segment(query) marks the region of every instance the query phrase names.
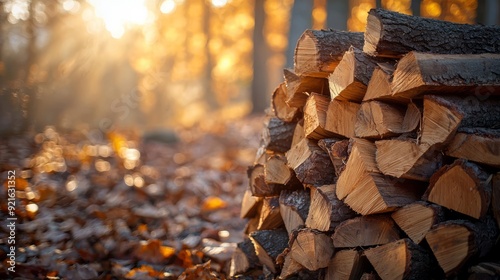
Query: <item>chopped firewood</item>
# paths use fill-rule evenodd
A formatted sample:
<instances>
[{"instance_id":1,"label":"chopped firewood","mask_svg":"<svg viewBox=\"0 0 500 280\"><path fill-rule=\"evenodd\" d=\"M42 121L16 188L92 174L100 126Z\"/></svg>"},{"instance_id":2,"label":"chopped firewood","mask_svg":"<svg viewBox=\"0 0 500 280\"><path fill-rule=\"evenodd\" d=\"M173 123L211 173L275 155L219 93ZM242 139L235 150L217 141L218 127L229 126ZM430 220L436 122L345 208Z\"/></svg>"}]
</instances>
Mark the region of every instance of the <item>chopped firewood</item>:
<instances>
[{"instance_id":1,"label":"chopped firewood","mask_svg":"<svg viewBox=\"0 0 500 280\"><path fill-rule=\"evenodd\" d=\"M246 225L245 230L245 234L249 234L257 230L257 227L259 223L260 217L258 216L251 218Z\"/></svg>"},{"instance_id":2,"label":"chopped firewood","mask_svg":"<svg viewBox=\"0 0 500 280\"><path fill-rule=\"evenodd\" d=\"M406 103L409 101L407 99L395 97L392 96L391 88L391 84L393 77L393 73L396 67L392 64L378 64L373 71L372 76L370 80L367 85L366 92L364 96L363 101L377 100L391 101L401 103Z\"/></svg>"},{"instance_id":3,"label":"chopped firewood","mask_svg":"<svg viewBox=\"0 0 500 280\"><path fill-rule=\"evenodd\" d=\"M416 129L419 125L421 116L420 111L416 105L412 103L405 107L399 105L395 105L378 101L370 101L362 103L357 115L357 119L355 127L355 133L357 137L364 138L376 138L381 139L396 136L404 133L408 133Z\"/></svg>"},{"instance_id":4,"label":"chopped firewood","mask_svg":"<svg viewBox=\"0 0 500 280\"><path fill-rule=\"evenodd\" d=\"M365 264L363 258L359 252L355 249L348 250L343 250L337 251L333 257L330 261L325 276L325 280L352 280L359 279L363 273Z\"/></svg>"},{"instance_id":5,"label":"chopped firewood","mask_svg":"<svg viewBox=\"0 0 500 280\"><path fill-rule=\"evenodd\" d=\"M444 166L440 169L431 177L429 186L424 197L427 200L453 210L477 219L482 218L488 210L491 198L491 182L492 176L484 171L481 167L473 163L463 159L457 159L453 164Z\"/></svg>"},{"instance_id":6,"label":"chopped firewood","mask_svg":"<svg viewBox=\"0 0 500 280\"><path fill-rule=\"evenodd\" d=\"M336 135L326 130L325 129L326 122L327 118L327 111L329 106L330 100L329 96L320 95L313 92L309 97L304 107L304 131L305 137L318 140L324 138Z\"/></svg>"},{"instance_id":7,"label":"chopped firewood","mask_svg":"<svg viewBox=\"0 0 500 280\"><path fill-rule=\"evenodd\" d=\"M330 138L326 138L318 141L318 145L325 151L328 153L335 169L336 176L339 176L344 169L347 161L348 155L348 151L349 139L344 139L342 140Z\"/></svg>"},{"instance_id":8,"label":"chopped firewood","mask_svg":"<svg viewBox=\"0 0 500 280\"><path fill-rule=\"evenodd\" d=\"M421 135L420 142L430 146L435 145L441 146L446 144L452 139L464 116L463 112L453 104L443 97L429 95L424 97L424 104Z\"/></svg>"},{"instance_id":9,"label":"chopped firewood","mask_svg":"<svg viewBox=\"0 0 500 280\"><path fill-rule=\"evenodd\" d=\"M268 121L263 131L262 136L263 142L267 150L280 153L284 153L290 149L292 141L292 137L297 123L288 123L283 121L276 117L271 117Z\"/></svg>"},{"instance_id":10,"label":"chopped firewood","mask_svg":"<svg viewBox=\"0 0 500 280\"><path fill-rule=\"evenodd\" d=\"M345 203L338 199L335 193L335 185L326 185L311 189L311 199L309 212L305 224L309 228L316 229L322 231L332 231L342 222L348 219L355 217L356 213L349 208Z\"/></svg>"},{"instance_id":11,"label":"chopped firewood","mask_svg":"<svg viewBox=\"0 0 500 280\"><path fill-rule=\"evenodd\" d=\"M497 224L497 226L500 230L500 172L494 175L492 179L492 195L491 206L492 212Z\"/></svg>"},{"instance_id":12,"label":"chopped firewood","mask_svg":"<svg viewBox=\"0 0 500 280\"><path fill-rule=\"evenodd\" d=\"M289 191L285 190L281 192L279 200L280 209L280 213L284 222L286 228L289 233L298 228L304 226L307 217L309 212L310 206L310 195L308 191L306 190Z\"/></svg>"},{"instance_id":13,"label":"chopped firewood","mask_svg":"<svg viewBox=\"0 0 500 280\"><path fill-rule=\"evenodd\" d=\"M473 257L483 257L492 249L498 235L498 229L492 218L487 217L487 219L474 223L463 220L452 220L441 223L433 227L426 235L426 239L430 247L440 266L448 277L458 272L467 261Z\"/></svg>"},{"instance_id":14,"label":"chopped firewood","mask_svg":"<svg viewBox=\"0 0 500 280\"><path fill-rule=\"evenodd\" d=\"M286 154L288 164L295 172L297 177L302 184L306 185L308 184L317 186L334 183L335 177L335 171L327 153L325 152L312 140L305 138L289 150Z\"/></svg>"},{"instance_id":15,"label":"chopped firewood","mask_svg":"<svg viewBox=\"0 0 500 280\"><path fill-rule=\"evenodd\" d=\"M500 131L497 129L459 129L445 150L445 155L457 158L462 158L479 163L489 165L493 167L500 168Z\"/></svg>"},{"instance_id":16,"label":"chopped firewood","mask_svg":"<svg viewBox=\"0 0 500 280\"><path fill-rule=\"evenodd\" d=\"M255 165L248 168L247 172L249 179L249 183L251 192L253 196L260 197L278 195L282 188L282 186L277 184L267 184L265 178L265 170L264 165L260 164Z\"/></svg>"},{"instance_id":17,"label":"chopped firewood","mask_svg":"<svg viewBox=\"0 0 500 280\"><path fill-rule=\"evenodd\" d=\"M424 144L418 145L414 139L392 139L390 140L384 140L376 141L375 144L377 148L376 158L377 166L383 174L392 176L397 178L401 178L427 182L435 171L437 171L442 165L442 153L434 147Z\"/></svg>"},{"instance_id":18,"label":"chopped firewood","mask_svg":"<svg viewBox=\"0 0 500 280\"><path fill-rule=\"evenodd\" d=\"M287 97L286 90L287 92L286 83L282 83L274 90L272 97L272 105L275 116L285 122L294 122L299 118L300 114L300 110L295 107L291 107L286 103Z\"/></svg>"},{"instance_id":19,"label":"chopped firewood","mask_svg":"<svg viewBox=\"0 0 500 280\"><path fill-rule=\"evenodd\" d=\"M367 140L361 139L353 139L352 149L344 171L339 176L336 187L336 194L339 199L344 199L344 202L357 212L364 215L391 211L397 208L417 200L420 192L420 188L416 187L410 182L405 182L405 186L400 182L384 176L380 174L375 159L376 149L375 144Z\"/></svg>"},{"instance_id":20,"label":"chopped firewood","mask_svg":"<svg viewBox=\"0 0 500 280\"><path fill-rule=\"evenodd\" d=\"M416 280L423 279L429 279L432 274L430 257L428 252L412 241L408 238L404 238L381 246L365 250L364 253L369 261L373 266L378 274L383 280L396 279L412 279Z\"/></svg>"},{"instance_id":21,"label":"chopped firewood","mask_svg":"<svg viewBox=\"0 0 500 280\"><path fill-rule=\"evenodd\" d=\"M306 30L299 39L296 46L294 58L295 72L301 75L308 75L326 78L331 73L332 73L346 51L352 46L359 48L363 48L363 33L359 32L349 32L333 30Z\"/></svg>"},{"instance_id":22,"label":"chopped firewood","mask_svg":"<svg viewBox=\"0 0 500 280\"><path fill-rule=\"evenodd\" d=\"M381 278L374 272L366 272L364 273L363 273L359 279L360 280L378 280Z\"/></svg>"},{"instance_id":23,"label":"chopped firewood","mask_svg":"<svg viewBox=\"0 0 500 280\"><path fill-rule=\"evenodd\" d=\"M301 108L304 106L310 93L313 92L327 96L329 96L328 81L326 78L322 78L306 76L299 76L289 70L285 69L284 74L286 85L286 102L290 107Z\"/></svg>"},{"instance_id":24,"label":"chopped firewood","mask_svg":"<svg viewBox=\"0 0 500 280\"><path fill-rule=\"evenodd\" d=\"M369 215L367 216L361 216L350 219L343 222L338 226L332 236L334 248L352 248L370 246L380 245L395 241L401 238L393 220L389 216L383 215Z\"/></svg>"},{"instance_id":25,"label":"chopped firewood","mask_svg":"<svg viewBox=\"0 0 500 280\"><path fill-rule=\"evenodd\" d=\"M314 271L328 266L329 261L333 254L334 250L331 238L325 234L311 229L304 229L299 231L291 247L291 254L293 259L309 270Z\"/></svg>"},{"instance_id":26,"label":"chopped firewood","mask_svg":"<svg viewBox=\"0 0 500 280\"><path fill-rule=\"evenodd\" d=\"M377 61L372 57L364 53L359 49L351 47L345 54L333 73L328 78L330 94L331 98L334 99L345 100L357 102L361 102L363 99L367 89L367 86L372 76L373 71L377 65Z\"/></svg>"},{"instance_id":27,"label":"chopped firewood","mask_svg":"<svg viewBox=\"0 0 500 280\"><path fill-rule=\"evenodd\" d=\"M293 135L291 147L292 147L298 144L301 140L305 138L304 127L304 121L302 118L297 124Z\"/></svg>"},{"instance_id":28,"label":"chopped firewood","mask_svg":"<svg viewBox=\"0 0 500 280\"><path fill-rule=\"evenodd\" d=\"M402 207L390 215L396 223L408 236L412 241L418 244L424 239L426 234L434 225L444 221L444 213L442 208L438 205L420 201Z\"/></svg>"},{"instance_id":29,"label":"chopped firewood","mask_svg":"<svg viewBox=\"0 0 500 280\"><path fill-rule=\"evenodd\" d=\"M408 98L414 98L426 94L437 94L441 95L446 94L490 94L500 94L500 76L491 69L500 69L500 54L449 55L411 52L399 61L396 68L391 85L391 91L393 96Z\"/></svg>"},{"instance_id":30,"label":"chopped firewood","mask_svg":"<svg viewBox=\"0 0 500 280\"><path fill-rule=\"evenodd\" d=\"M273 230L263 230L251 232L249 236L253 243L255 247L257 256L261 264L265 266L273 273L277 273L276 259L283 251L288 245L289 237L288 239L288 234L285 229L277 229Z\"/></svg>"},{"instance_id":31,"label":"chopped firewood","mask_svg":"<svg viewBox=\"0 0 500 280\"><path fill-rule=\"evenodd\" d=\"M290 168L287 164L287 160L284 154L272 154L267 160L265 166L265 180L267 184L274 184L283 185L283 189L288 189L293 190L302 188L302 184L297 179L294 172Z\"/></svg>"},{"instance_id":32,"label":"chopped firewood","mask_svg":"<svg viewBox=\"0 0 500 280\"><path fill-rule=\"evenodd\" d=\"M283 224L283 219L281 218L279 200L279 196L273 197L265 197L262 199L262 203L260 212L259 217L259 222L257 226L257 230L270 229L275 229L281 227Z\"/></svg>"},{"instance_id":33,"label":"chopped firewood","mask_svg":"<svg viewBox=\"0 0 500 280\"><path fill-rule=\"evenodd\" d=\"M285 254L283 263L279 279L286 279L291 276L296 274L300 271L305 269L303 265L300 264L300 263L293 259L289 248L286 248L283 254Z\"/></svg>"},{"instance_id":34,"label":"chopped firewood","mask_svg":"<svg viewBox=\"0 0 500 280\"><path fill-rule=\"evenodd\" d=\"M256 216L257 216L259 209L260 209L261 199L252 195L252 193L250 190L246 190L242 199L240 215L241 218L252 218Z\"/></svg>"},{"instance_id":35,"label":"chopped firewood","mask_svg":"<svg viewBox=\"0 0 500 280\"><path fill-rule=\"evenodd\" d=\"M325 127L326 130L339 136L350 138L355 137L355 125L358 111L360 107L360 104L348 101L332 100L329 105L328 108Z\"/></svg>"},{"instance_id":36,"label":"chopped firewood","mask_svg":"<svg viewBox=\"0 0 500 280\"><path fill-rule=\"evenodd\" d=\"M413 50L424 52L446 54L470 54L493 53L500 53L500 28L496 26L489 26L461 24L426 18L411 16L391 11L380 9L371 9L368 14L363 51L371 55L390 57L400 57Z\"/></svg>"},{"instance_id":37,"label":"chopped firewood","mask_svg":"<svg viewBox=\"0 0 500 280\"><path fill-rule=\"evenodd\" d=\"M255 248L252 242L249 238L245 238L243 241L238 243L234 253L231 259L230 266L230 273L229 271L230 276L234 276L238 274L243 273L255 267L258 263L258 259L255 250Z\"/></svg>"}]
</instances>

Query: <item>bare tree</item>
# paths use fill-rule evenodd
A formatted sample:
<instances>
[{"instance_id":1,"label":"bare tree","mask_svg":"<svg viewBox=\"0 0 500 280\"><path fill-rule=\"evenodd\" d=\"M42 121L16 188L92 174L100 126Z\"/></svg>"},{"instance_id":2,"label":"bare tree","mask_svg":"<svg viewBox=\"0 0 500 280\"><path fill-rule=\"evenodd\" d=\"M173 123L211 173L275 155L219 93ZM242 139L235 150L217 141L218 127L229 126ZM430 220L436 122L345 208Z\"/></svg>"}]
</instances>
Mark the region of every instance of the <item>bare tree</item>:
<instances>
[{"instance_id":1,"label":"bare tree","mask_svg":"<svg viewBox=\"0 0 500 280\"><path fill-rule=\"evenodd\" d=\"M253 36L254 47L253 52L253 77L251 89L251 99L253 107L252 113L259 113L264 111L269 106L270 100L270 94L267 92L269 83L267 69L267 62L270 55L270 49L265 40L264 33L263 35L266 18L264 7L265 0L256 0L254 3L255 22Z\"/></svg>"}]
</instances>

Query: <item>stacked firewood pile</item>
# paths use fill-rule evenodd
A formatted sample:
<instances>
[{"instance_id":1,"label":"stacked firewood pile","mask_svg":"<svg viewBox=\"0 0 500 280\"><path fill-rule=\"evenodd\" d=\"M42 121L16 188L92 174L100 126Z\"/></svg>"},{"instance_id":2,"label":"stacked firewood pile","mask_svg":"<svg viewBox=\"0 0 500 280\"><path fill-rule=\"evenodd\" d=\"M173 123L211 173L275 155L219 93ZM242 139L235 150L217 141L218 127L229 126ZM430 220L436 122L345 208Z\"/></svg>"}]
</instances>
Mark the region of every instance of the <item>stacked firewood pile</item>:
<instances>
[{"instance_id":1,"label":"stacked firewood pile","mask_svg":"<svg viewBox=\"0 0 500 280\"><path fill-rule=\"evenodd\" d=\"M254 164L248 171L249 187L242 202L241 217L249 219L246 231L248 238L239 244L231 262L231 274L240 280L253 275L265 275L266 279L437 279L468 276L472 279L498 279L500 274L499 256L500 192L500 44L500 28L460 24L409 16L380 9L369 11L366 33L345 32L330 30L306 30L297 43L294 70L284 69L284 82L277 87L272 96L272 109L262 136L263 140Z\"/></svg>"}]
</instances>

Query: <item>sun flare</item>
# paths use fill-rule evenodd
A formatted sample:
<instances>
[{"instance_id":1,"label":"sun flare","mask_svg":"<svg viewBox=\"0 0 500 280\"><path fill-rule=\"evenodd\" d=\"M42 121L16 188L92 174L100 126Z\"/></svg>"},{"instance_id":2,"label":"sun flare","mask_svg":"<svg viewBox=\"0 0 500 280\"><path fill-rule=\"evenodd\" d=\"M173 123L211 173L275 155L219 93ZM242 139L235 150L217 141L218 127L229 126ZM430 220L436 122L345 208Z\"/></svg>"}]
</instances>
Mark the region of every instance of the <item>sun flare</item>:
<instances>
[{"instance_id":1,"label":"sun flare","mask_svg":"<svg viewBox=\"0 0 500 280\"><path fill-rule=\"evenodd\" d=\"M113 38L121 38L125 33L127 28L133 26L140 26L146 23L150 15L148 8L146 6L145 0L124 0L120 1L110 0L91 0L87 1L94 7L95 12L95 16L103 20L105 27L110 33Z\"/></svg>"}]
</instances>

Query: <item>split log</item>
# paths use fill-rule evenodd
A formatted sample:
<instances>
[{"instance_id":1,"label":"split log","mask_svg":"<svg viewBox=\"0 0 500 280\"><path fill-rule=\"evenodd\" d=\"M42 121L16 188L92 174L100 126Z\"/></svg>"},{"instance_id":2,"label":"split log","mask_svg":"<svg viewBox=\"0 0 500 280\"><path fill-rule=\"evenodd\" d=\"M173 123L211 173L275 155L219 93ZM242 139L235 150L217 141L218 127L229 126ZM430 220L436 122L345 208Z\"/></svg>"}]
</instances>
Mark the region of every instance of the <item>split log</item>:
<instances>
[{"instance_id":1,"label":"split log","mask_svg":"<svg viewBox=\"0 0 500 280\"><path fill-rule=\"evenodd\" d=\"M344 169L347 161L348 156L348 152L349 140L347 139L340 140L338 139L326 138L318 141L318 145L325 151L327 152L333 164L335 171L336 176L338 177Z\"/></svg>"},{"instance_id":2,"label":"split log","mask_svg":"<svg viewBox=\"0 0 500 280\"><path fill-rule=\"evenodd\" d=\"M457 159L453 164L444 166L440 169L431 177L429 186L424 197L427 200L453 210L477 219L483 218L489 207L491 199L491 175L482 170L482 168L475 164L462 159Z\"/></svg>"},{"instance_id":3,"label":"split log","mask_svg":"<svg viewBox=\"0 0 500 280\"><path fill-rule=\"evenodd\" d=\"M338 199L335 193L335 185L326 185L316 188L311 188L311 199L309 212L305 224L309 228L315 229L321 231L332 231L342 222L348 219L355 217L356 213L349 208L345 203Z\"/></svg>"},{"instance_id":4,"label":"split log","mask_svg":"<svg viewBox=\"0 0 500 280\"><path fill-rule=\"evenodd\" d=\"M492 197L491 206L492 212L497 224L497 226L500 230L500 172L494 175L492 179Z\"/></svg>"},{"instance_id":5,"label":"split log","mask_svg":"<svg viewBox=\"0 0 500 280\"><path fill-rule=\"evenodd\" d=\"M366 216L360 216L345 221L338 225L332 237L334 248L351 248L371 246L380 245L395 241L401 238L394 222L390 217L383 215L370 215Z\"/></svg>"},{"instance_id":6,"label":"split log","mask_svg":"<svg viewBox=\"0 0 500 280\"><path fill-rule=\"evenodd\" d=\"M329 96L328 81L326 78L322 78L306 76L299 76L291 71L286 69L284 71L284 75L286 86L286 102L290 107L301 108L305 105L307 98L311 92L312 92Z\"/></svg>"},{"instance_id":7,"label":"split log","mask_svg":"<svg viewBox=\"0 0 500 280\"><path fill-rule=\"evenodd\" d=\"M264 166L265 168L264 172L265 176L265 180L266 184L275 184L282 185L282 189L294 190L302 188L302 184L297 179L294 172L290 168L287 164L287 160L284 154L272 154L267 160ZM280 193L274 193L277 195Z\"/></svg>"},{"instance_id":8,"label":"split log","mask_svg":"<svg viewBox=\"0 0 500 280\"><path fill-rule=\"evenodd\" d=\"M275 196L276 197L266 197L262 199L262 203L260 212L259 217L259 222L257 226L257 230L262 230L266 229L267 230L279 228L283 225L283 219L281 218L279 201L279 197Z\"/></svg>"},{"instance_id":9,"label":"split log","mask_svg":"<svg viewBox=\"0 0 500 280\"><path fill-rule=\"evenodd\" d=\"M240 214L241 219L242 218L246 218L248 219L257 216L261 205L261 199L252 195L252 193L250 190L246 190L242 199Z\"/></svg>"},{"instance_id":10,"label":"split log","mask_svg":"<svg viewBox=\"0 0 500 280\"><path fill-rule=\"evenodd\" d=\"M365 264L364 259L359 252L355 248L350 250L343 250L337 251L333 257L330 261L325 276L325 280L352 280L359 279L364 272Z\"/></svg>"},{"instance_id":11,"label":"split log","mask_svg":"<svg viewBox=\"0 0 500 280\"><path fill-rule=\"evenodd\" d=\"M288 234L285 229L277 229L273 230L263 230L251 232L249 236L251 240L255 247L256 253L260 263L265 266L273 273L277 273L276 261L276 257L283 252L288 245L289 237L288 239Z\"/></svg>"},{"instance_id":12,"label":"split log","mask_svg":"<svg viewBox=\"0 0 500 280\"><path fill-rule=\"evenodd\" d=\"M380 174L375 159L376 149L374 144L368 140L360 139L354 139L350 155L345 169L339 176L336 187L337 198L342 199L355 211L363 215L388 212L417 200L421 194L421 187L413 182L408 181L404 182L390 178Z\"/></svg>"},{"instance_id":13,"label":"split log","mask_svg":"<svg viewBox=\"0 0 500 280\"><path fill-rule=\"evenodd\" d=\"M391 11L380 9L371 9L368 14L363 51L371 55L390 57L399 57L413 50L424 52L444 54L470 54L493 53L500 53L500 28L495 26L487 26L460 24L432 19L411 16Z\"/></svg>"},{"instance_id":14,"label":"split log","mask_svg":"<svg viewBox=\"0 0 500 280\"><path fill-rule=\"evenodd\" d=\"M408 99L404 98L400 98L392 96L391 85L395 68L394 64L380 64L375 67L370 80L368 83L365 95L363 101L377 100L397 102L398 103L407 103Z\"/></svg>"},{"instance_id":15,"label":"split log","mask_svg":"<svg viewBox=\"0 0 500 280\"><path fill-rule=\"evenodd\" d=\"M251 218L246 225L244 230L245 234L249 234L257 230L257 227L259 223L260 217L258 216L254 216L256 217Z\"/></svg>"},{"instance_id":16,"label":"split log","mask_svg":"<svg viewBox=\"0 0 500 280\"><path fill-rule=\"evenodd\" d=\"M428 203L426 202L420 201L405 206L394 212L391 216L396 223L408 236L412 241L418 244L422 241L429 230L435 225L444 221L444 210L438 205Z\"/></svg>"},{"instance_id":17,"label":"split log","mask_svg":"<svg viewBox=\"0 0 500 280\"><path fill-rule=\"evenodd\" d=\"M329 105L328 108L326 120L325 129L326 130L336 135L343 137L350 138L355 137L355 125L358 111L360 107L360 104L348 101L332 100Z\"/></svg>"},{"instance_id":18,"label":"split log","mask_svg":"<svg viewBox=\"0 0 500 280\"><path fill-rule=\"evenodd\" d=\"M318 140L336 135L334 133L330 132L325 129L327 116L327 111L329 106L330 100L329 96L320 95L315 93L311 93L304 107L304 133L306 138Z\"/></svg>"},{"instance_id":19,"label":"split log","mask_svg":"<svg viewBox=\"0 0 500 280\"><path fill-rule=\"evenodd\" d=\"M373 71L377 65L377 61L372 57L364 53L359 49L351 47L344 55L334 72L328 77L329 87L331 99L346 100L356 102L361 102L363 99L367 89L367 86L372 76Z\"/></svg>"},{"instance_id":20,"label":"split log","mask_svg":"<svg viewBox=\"0 0 500 280\"><path fill-rule=\"evenodd\" d=\"M349 32L333 30L306 30L298 40L294 56L295 72L300 75L306 75L326 78L331 73L332 73L346 51L352 46L359 48L363 48L363 33L359 32Z\"/></svg>"},{"instance_id":21,"label":"split log","mask_svg":"<svg viewBox=\"0 0 500 280\"><path fill-rule=\"evenodd\" d=\"M230 276L234 276L245 272L256 267L259 262L259 260L255 252L255 248L252 242L249 238L245 238L243 241L238 243L234 253L231 259L230 266Z\"/></svg>"},{"instance_id":22,"label":"split log","mask_svg":"<svg viewBox=\"0 0 500 280\"><path fill-rule=\"evenodd\" d=\"M492 69L500 69L500 54L449 55L411 52L399 61L396 68L391 85L391 91L393 96L408 98L413 98L418 97L424 94L437 94L441 95L446 94L481 95L479 94L500 95L500 74Z\"/></svg>"},{"instance_id":23,"label":"split log","mask_svg":"<svg viewBox=\"0 0 500 280\"><path fill-rule=\"evenodd\" d=\"M427 95L424 99L424 105L422 123L422 128L420 142L429 146L436 145L440 147L447 144L453 137L460 124L464 117L464 113L454 104L447 99L437 96Z\"/></svg>"},{"instance_id":24,"label":"split log","mask_svg":"<svg viewBox=\"0 0 500 280\"><path fill-rule=\"evenodd\" d=\"M288 165L294 170L297 177L303 185L312 185L319 186L333 183L335 179L334 169L327 153L325 152L312 140L305 138L289 150L286 154Z\"/></svg>"},{"instance_id":25,"label":"split log","mask_svg":"<svg viewBox=\"0 0 500 280\"><path fill-rule=\"evenodd\" d=\"M272 95L272 107L277 118L285 122L293 122L298 120L300 116L300 110L295 107L291 107L286 103L287 97L287 92L286 94L287 89L285 83L281 83L274 91Z\"/></svg>"},{"instance_id":26,"label":"split log","mask_svg":"<svg viewBox=\"0 0 500 280\"><path fill-rule=\"evenodd\" d=\"M298 122L294 131L291 147L292 147L298 144L302 139L307 138L305 137L304 128L304 121L303 119Z\"/></svg>"},{"instance_id":27,"label":"split log","mask_svg":"<svg viewBox=\"0 0 500 280\"><path fill-rule=\"evenodd\" d=\"M247 172L249 179L250 190L253 196L259 197L272 196L279 195L280 191L283 189L283 185L273 184L267 184L265 177L265 169L264 165L260 164L255 165L248 168Z\"/></svg>"},{"instance_id":28,"label":"split log","mask_svg":"<svg viewBox=\"0 0 500 280\"><path fill-rule=\"evenodd\" d=\"M480 222L473 223L465 220L452 220L441 223L433 227L426 235L426 239L430 247L440 266L448 277L458 272L467 261L474 257L482 257L489 253L493 246L498 235L498 229L494 221L487 216L487 219Z\"/></svg>"},{"instance_id":29,"label":"split log","mask_svg":"<svg viewBox=\"0 0 500 280\"><path fill-rule=\"evenodd\" d=\"M293 259L309 270L314 271L328 266L328 264L334 252L331 238L325 234L308 228L299 231L291 247L291 254Z\"/></svg>"},{"instance_id":30,"label":"split log","mask_svg":"<svg viewBox=\"0 0 500 280\"><path fill-rule=\"evenodd\" d=\"M295 128L297 124L295 123L288 123L283 121L276 117L273 117L268 120L266 124L262 134L262 140L264 145L266 149L274 152L283 153L289 150L291 146L292 141Z\"/></svg>"},{"instance_id":31,"label":"split log","mask_svg":"<svg viewBox=\"0 0 500 280\"><path fill-rule=\"evenodd\" d=\"M373 266L378 274L383 280L392 279L405 279L412 280L427 279L431 278L432 273L429 253L416 244L408 238L404 238L378 247L365 250L364 253L369 261Z\"/></svg>"},{"instance_id":32,"label":"split log","mask_svg":"<svg viewBox=\"0 0 500 280\"><path fill-rule=\"evenodd\" d=\"M305 221L307 218L310 208L310 200L311 200L309 192L307 190L289 191L285 190L281 192L279 200L280 209L280 213L284 222L286 228L289 234L293 231L305 225Z\"/></svg>"},{"instance_id":33,"label":"split log","mask_svg":"<svg viewBox=\"0 0 500 280\"><path fill-rule=\"evenodd\" d=\"M500 131L492 129L459 129L445 150L445 155L457 158L462 158L479 163L489 165L493 167L500 168Z\"/></svg>"},{"instance_id":34,"label":"split log","mask_svg":"<svg viewBox=\"0 0 500 280\"><path fill-rule=\"evenodd\" d=\"M414 180L427 182L430 178L442 165L442 154L439 150L432 146L425 144L418 145L414 139L392 139L390 140L384 140L376 141L375 144L377 148L376 158L377 166L383 174L392 176L398 178Z\"/></svg>"},{"instance_id":35,"label":"split log","mask_svg":"<svg viewBox=\"0 0 500 280\"><path fill-rule=\"evenodd\" d=\"M421 117L421 113L417 106L413 103L408 104L406 107L386 103L379 101L369 101L367 102L363 102L357 114L357 119L355 127L355 133L357 137L364 138L376 138L380 139L384 138L393 137L405 133L413 132L419 125Z\"/></svg>"},{"instance_id":36,"label":"split log","mask_svg":"<svg viewBox=\"0 0 500 280\"><path fill-rule=\"evenodd\" d=\"M284 258L283 264L279 278L280 279L286 279L291 276L296 274L300 271L305 269L306 268L294 259L292 257L291 253L287 252ZM289 251L288 247L285 251Z\"/></svg>"}]
</instances>

